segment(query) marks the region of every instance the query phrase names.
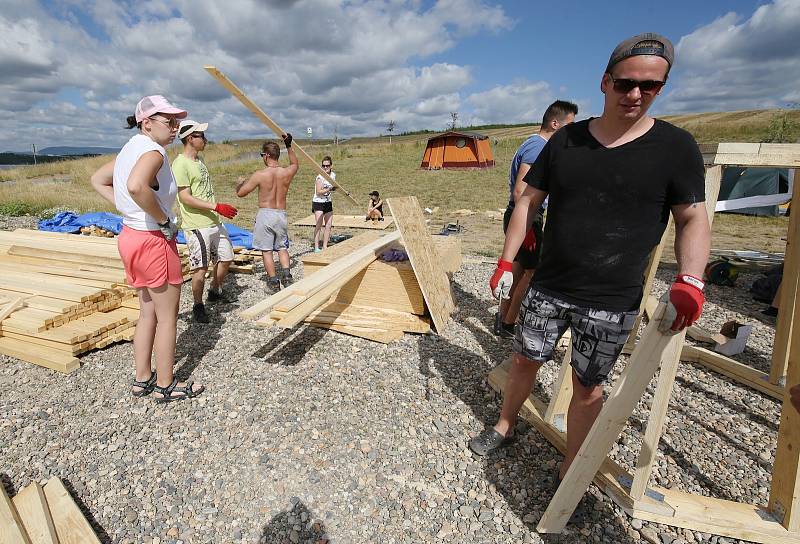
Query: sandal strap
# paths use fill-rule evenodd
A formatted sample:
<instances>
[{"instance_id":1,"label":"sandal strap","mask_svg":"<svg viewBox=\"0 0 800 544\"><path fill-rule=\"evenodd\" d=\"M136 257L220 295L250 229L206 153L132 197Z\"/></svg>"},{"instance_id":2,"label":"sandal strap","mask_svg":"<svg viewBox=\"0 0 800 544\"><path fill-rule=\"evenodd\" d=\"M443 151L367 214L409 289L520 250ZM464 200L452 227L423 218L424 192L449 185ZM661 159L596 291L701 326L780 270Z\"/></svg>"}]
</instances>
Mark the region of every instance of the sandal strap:
<instances>
[{"instance_id":1,"label":"sandal strap","mask_svg":"<svg viewBox=\"0 0 800 544\"><path fill-rule=\"evenodd\" d=\"M133 387L137 387L145 389L154 386L156 379L156 373L151 371L151 376L145 381L138 381L135 379L133 380L132 385Z\"/></svg>"},{"instance_id":2,"label":"sandal strap","mask_svg":"<svg viewBox=\"0 0 800 544\"><path fill-rule=\"evenodd\" d=\"M175 377L172 382L169 386L163 387L158 386L154 386L154 391L159 393L163 395L163 398L170 398L174 395L171 394L175 391L178 381Z\"/></svg>"}]
</instances>

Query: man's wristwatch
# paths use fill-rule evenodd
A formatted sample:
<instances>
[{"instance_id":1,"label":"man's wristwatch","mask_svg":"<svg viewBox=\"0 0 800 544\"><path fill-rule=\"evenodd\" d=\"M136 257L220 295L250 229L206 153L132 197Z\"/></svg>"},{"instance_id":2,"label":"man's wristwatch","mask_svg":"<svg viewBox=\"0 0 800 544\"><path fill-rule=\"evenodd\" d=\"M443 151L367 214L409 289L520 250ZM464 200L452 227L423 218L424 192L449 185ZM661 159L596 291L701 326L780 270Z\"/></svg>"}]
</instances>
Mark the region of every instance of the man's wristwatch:
<instances>
[{"instance_id":1,"label":"man's wristwatch","mask_svg":"<svg viewBox=\"0 0 800 544\"><path fill-rule=\"evenodd\" d=\"M165 229L169 227L170 225L170 219L169 217L162 223L158 223L158 226L161 228Z\"/></svg>"}]
</instances>

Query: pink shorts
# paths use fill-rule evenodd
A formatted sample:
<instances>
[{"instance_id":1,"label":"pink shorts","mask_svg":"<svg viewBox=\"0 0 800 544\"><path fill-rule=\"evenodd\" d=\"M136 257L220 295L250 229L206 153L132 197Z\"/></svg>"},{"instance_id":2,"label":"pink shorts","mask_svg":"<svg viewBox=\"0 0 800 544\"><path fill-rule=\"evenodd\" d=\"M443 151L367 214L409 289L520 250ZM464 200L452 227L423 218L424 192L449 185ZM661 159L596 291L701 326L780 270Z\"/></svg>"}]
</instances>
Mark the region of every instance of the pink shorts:
<instances>
[{"instance_id":1,"label":"pink shorts","mask_svg":"<svg viewBox=\"0 0 800 544\"><path fill-rule=\"evenodd\" d=\"M167 283L175 285L183 284L183 278L181 270L181 263L175 240L168 242L160 231L140 231L123 226L122 231L118 237L118 249L125 271L128 285L137 288L146 287L153 288L161 286Z\"/></svg>"}]
</instances>

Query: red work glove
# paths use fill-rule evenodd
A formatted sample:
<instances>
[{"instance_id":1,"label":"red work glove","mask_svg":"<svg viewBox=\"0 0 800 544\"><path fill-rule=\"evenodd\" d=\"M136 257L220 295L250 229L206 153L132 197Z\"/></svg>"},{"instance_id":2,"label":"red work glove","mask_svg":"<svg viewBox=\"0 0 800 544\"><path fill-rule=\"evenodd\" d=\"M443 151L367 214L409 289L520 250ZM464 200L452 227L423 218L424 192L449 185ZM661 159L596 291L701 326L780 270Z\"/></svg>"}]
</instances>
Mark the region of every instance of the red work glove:
<instances>
[{"instance_id":1,"label":"red work glove","mask_svg":"<svg viewBox=\"0 0 800 544\"><path fill-rule=\"evenodd\" d=\"M238 214L238 210L234 207L228 204L219 203L215 205L214 211L225 217L230 219L234 217Z\"/></svg>"},{"instance_id":2,"label":"red work glove","mask_svg":"<svg viewBox=\"0 0 800 544\"><path fill-rule=\"evenodd\" d=\"M704 282L694 276L683 274L677 276L669 291L661 300L667 303L667 308L658 329L666 333L676 333L693 324L700 317L705 299L703 294Z\"/></svg>"},{"instance_id":3,"label":"red work glove","mask_svg":"<svg viewBox=\"0 0 800 544\"><path fill-rule=\"evenodd\" d=\"M510 290L513 283L512 263L504 260L502 258L498 260L497 267L489 282L493 296L498 299L509 297Z\"/></svg>"},{"instance_id":4,"label":"red work glove","mask_svg":"<svg viewBox=\"0 0 800 544\"><path fill-rule=\"evenodd\" d=\"M536 234L534 228L531 228L527 233L522 243L522 248L526 250L531 252L535 250L537 242Z\"/></svg>"}]
</instances>

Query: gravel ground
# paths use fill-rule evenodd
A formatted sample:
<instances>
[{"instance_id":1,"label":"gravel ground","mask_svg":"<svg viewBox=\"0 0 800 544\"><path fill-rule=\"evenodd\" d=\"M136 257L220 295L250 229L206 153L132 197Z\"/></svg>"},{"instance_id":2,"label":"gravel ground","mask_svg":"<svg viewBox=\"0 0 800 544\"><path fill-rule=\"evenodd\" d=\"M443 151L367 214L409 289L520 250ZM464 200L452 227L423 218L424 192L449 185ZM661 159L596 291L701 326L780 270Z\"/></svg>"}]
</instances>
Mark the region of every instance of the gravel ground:
<instances>
[{"instance_id":1,"label":"gravel ground","mask_svg":"<svg viewBox=\"0 0 800 544\"><path fill-rule=\"evenodd\" d=\"M32 481L58 475L73 492L105 542L138 543L318 543L367 543L472 542L478 543L589 542L680 544L691 542L735 542L721 537L632 520L592 486L588 500L590 516L560 537L536 534L535 527L551 496L550 481L561 455L534 429L520 422L518 443L490 459L475 458L467 448L468 439L497 417L500 402L486 383L486 374L510 352L510 341L496 339L488 329L495 308L485 284L493 268L488 264L465 264L455 276L454 290L459 308L444 336L407 336L388 346L306 326L292 331L258 329L235 314L264 297L263 276L234 275L229 282L239 301L212 307L210 325L192 323L189 284L184 285L178 329L177 373L209 385L200 398L164 406L128 394L132 370L132 343L125 343L83 356L81 370L65 376L0 355L0 477L11 494ZM654 475L656 484L744 502L766 504L780 408L772 399L691 364L681 364ZM742 274L737 289L712 287L701 324L713 329L732 317L757 323L743 360L768 370L775 319L763 318L745 290L755 276ZM634 462L648 408L647 395L612 453L616 460L629 468ZM0 218L0 229L30 226L34 220ZM544 387L554 380L558 368L551 364L540 373ZM661 270L656 288L664 290L673 272ZM299 244L292 249L295 257L310 246Z\"/></svg>"}]
</instances>

